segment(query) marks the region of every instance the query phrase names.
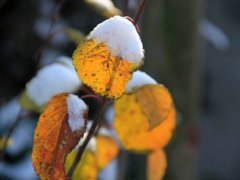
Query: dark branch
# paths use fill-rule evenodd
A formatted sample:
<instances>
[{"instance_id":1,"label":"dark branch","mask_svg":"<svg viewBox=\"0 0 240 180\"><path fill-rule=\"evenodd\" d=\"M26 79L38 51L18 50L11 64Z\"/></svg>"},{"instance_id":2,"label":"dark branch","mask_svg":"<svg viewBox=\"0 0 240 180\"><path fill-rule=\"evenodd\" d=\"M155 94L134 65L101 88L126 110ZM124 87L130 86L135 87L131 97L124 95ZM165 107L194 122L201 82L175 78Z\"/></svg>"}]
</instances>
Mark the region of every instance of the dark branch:
<instances>
[{"instance_id":1,"label":"dark branch","mask_svg":"<svg viewBox=\"0 0 240 180\"><path fill-rule=\"evenodd\" d=\"M138 21L142 12L147 1L148 0L142 0L138 7L137 11L134 18L134 22L136 25Z\"/></svg>"}]
</instances>

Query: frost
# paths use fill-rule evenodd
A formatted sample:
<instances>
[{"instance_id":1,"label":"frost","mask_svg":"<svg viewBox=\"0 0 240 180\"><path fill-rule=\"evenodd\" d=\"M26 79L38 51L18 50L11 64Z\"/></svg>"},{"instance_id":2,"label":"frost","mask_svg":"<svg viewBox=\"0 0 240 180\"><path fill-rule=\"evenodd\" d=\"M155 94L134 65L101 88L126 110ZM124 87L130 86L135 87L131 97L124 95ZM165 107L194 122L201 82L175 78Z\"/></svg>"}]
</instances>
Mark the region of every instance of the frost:
<instances>
[{"instance_id":1,"label":"frost","mask_svg":"<svg viewBox=\"0 0 240 180\"><path fill-rule=\"evenodd\" d=\"M75 92L80 88L81 84L81 83L75 71L61 64L52 64L41 69L34 78L33 78L27 83L26 87L26 91L29 97L40 107L47 103L50 98L59 93L71 93Z\"/></svg>"},{"instance_id":2,"label":"frost","mask_svg":"<svg viewBox=\"0 0 240 180\"><path fill-rule=\"evenodd\" d=\"M137 71L133 73L133 77L132 78L128 83L126 88L126 92L129 93L133 92L134 89L142 86L148 84L157 84L157 83L154 79L144 72L140 71Z\"/></svg>"},{"instance_id":3,"label":"frost","mask_svg":"<svg viewBox=\"0 0 240 180\"><path fill-rule=\"evenodd\" d=\"M138 34L134 26L130 21L123 17L118 16L114 16L114 17L108 19L96 26L93 31L92 31L88 37L88 39L94 39L99 43L104 43L107 45L110 52L112 56L118 56L132 63L139 65L144 57L144 52L142 43Z\"/></svg>"},{"instance_id":4,"label":"frost","mask_svg":"<svg viewBox=\"0 0 240 180\"><path fill-rule=\"evenodd\" d=\"M70 127L72 131L76 131L79 130L84 127L85 122L84 115L88 109L87 105L82 100L78 98L78 96L70 94L67 99L68 118L68 122Z\"/></svg>"}]
</instances>

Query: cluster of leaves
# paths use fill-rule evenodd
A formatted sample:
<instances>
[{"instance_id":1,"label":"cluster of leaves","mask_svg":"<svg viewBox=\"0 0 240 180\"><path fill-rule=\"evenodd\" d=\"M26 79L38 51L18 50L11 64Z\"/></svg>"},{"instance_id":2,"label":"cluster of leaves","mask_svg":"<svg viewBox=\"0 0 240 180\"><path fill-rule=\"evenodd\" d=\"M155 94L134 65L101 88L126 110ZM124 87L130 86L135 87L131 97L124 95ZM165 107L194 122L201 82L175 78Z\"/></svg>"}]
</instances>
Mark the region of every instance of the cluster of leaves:
<instances>
[{"instance_id":1,"label":"cluster of leaves","mask_svg":"<svg viewBox=\"0 0 240 180\"><path fill-rule=\"evenodd\" d=\"M120 148L133 152L148 155L147 162L147 168L148 180L160 179L163 177L167 164L165 153L163 149L169 142L172 136L172 132L175 126L176 113L170 92L163 86L144 73L136 70L143 64L143 57L144 51L134 24L127 18L113 15L120 15L121 11L114 7L111 1L106 1L106 3L98 3L101 1L85 0L91 6L92 6L105 17L115 16L105 21L99 25L86 37L76 30L69 28L62 29L75 43L79 44L73 55L73 63L70 58L64 57L59 58L57 62L41 69L33 79L29 81L24 92L20 98L20 103L24 109L41 113L34 135L34 140L32 158L34 169L41 179L67 179L69 175L74 179L97 179L98 173L108 165L118 154ZM109 124L101 122L102 116L106 109L106 103L113 102L114 112L114 117L112 127L117 135L117 139L111 136L109 132ZM84 100L86 98L93 98L99 102L98 110L92 124L90 129L86 126L91 122L88 117L88 108ZM116 34L111 34L110 30L105 28L110 26L126 29L131 28L126 32L132 34L129 39L117 39ZM126 47L128 40L131 45ZM99 127L104 123L106 127ZM73 165L78 158L77 164ZM70 174L66 173L72 170ZM85 95L81 95L84 91Z\"/></svg>"}]
</instances>

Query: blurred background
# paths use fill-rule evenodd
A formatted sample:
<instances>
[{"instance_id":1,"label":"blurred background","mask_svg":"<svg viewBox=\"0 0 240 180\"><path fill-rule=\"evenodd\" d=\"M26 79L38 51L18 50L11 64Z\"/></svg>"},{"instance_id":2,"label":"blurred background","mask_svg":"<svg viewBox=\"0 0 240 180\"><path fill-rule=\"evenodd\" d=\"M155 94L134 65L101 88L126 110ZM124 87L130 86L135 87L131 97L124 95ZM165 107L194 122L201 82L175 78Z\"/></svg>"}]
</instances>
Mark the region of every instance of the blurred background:
<instances>
[{"instance_id":1,"label":"blurred background","mask_svg":"<svg viewBox=\"0 0 240 180\"><path fill-rule=\"evenodd\" d=\"M140 30L146 56L144 65L142 69L158 81L168 87L173 96L178 113L177 127L171 142L166 148L168 156L168 167L164 179L177 180L192 180L196 179L211 180L240 180L240 145L239 141L240 133L239 109L240 105L240 63L239 59L240 39L240 1L236 0L148 0L143 13L139 21ZM36 73L38 69L53 62L56 57L63 55L71 56L76 46L65 34L61 33L49 37L49 28L52 32L63 27L70 27L87 34L99 23L106 19L82 0L27 0L23 1L17 0L0 0L0 80L1 84L0 93L0 136L4 136L13 123L18 113L17 97L24 89L26 84ZM13 144L7 150L4 162L0 162L0 179L32 179L36 178L31 165L30 155L33 132L36 122L30 118L19 123L12 136ZM122 174L118 179L146 179L140 172L144 167L145 157L125 153L124 158L127 162ZM140 0L113 0L114 4L128 16L133 18ZM125 7L128 1L128 8ZM140 165L136 168L136 163Z\"/></svg>"}]
</instances>

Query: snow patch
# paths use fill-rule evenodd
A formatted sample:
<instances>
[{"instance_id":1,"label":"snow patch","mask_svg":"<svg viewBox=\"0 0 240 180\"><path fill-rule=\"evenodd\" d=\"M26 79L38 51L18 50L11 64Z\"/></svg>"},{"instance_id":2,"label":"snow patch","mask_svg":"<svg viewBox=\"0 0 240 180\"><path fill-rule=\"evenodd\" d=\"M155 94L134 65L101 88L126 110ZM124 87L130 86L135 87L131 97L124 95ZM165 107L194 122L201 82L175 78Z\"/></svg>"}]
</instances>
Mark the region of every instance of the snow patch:
<instances>
[{"instance_id":1,"label":"snow patch","mask_svg":"<svg viewBox=\"0 0 240 180\"><path fill-rule=\"evenodd\" d=\"M141 64L142 60L144 57L144 52L142 43L138 34L134 26L130 21L123 17L118 16L114 16L114 17L108 19L96 26L93 31L92 31L88 37L88 39L93 39L97 41L97 43L104 43L107 45L110 52L112 56L118 56L132 63L134 63L138 65Z\"/></svg>"},{"instance_id":2,"label":"snow patch","mask_svg":"<svg viewBox=\"0 0 240 180\"><path fill-rule=\"evenodd\" d=\"M85 122L84 115L84 114L88 109L87 105L82 100L78 98L78 96L70 94L67 99L68 118L68 122L70 127L73 132L79 130L84 127Z\"/></svg>"},{"instance_id":3,"label":"snow patch","mask_svg":"<svg viewBox=\"0 0 240 180\"><path fill-rule=\"evenodd\" d=\"M35 77L30 80L27 84L26 87L26 91L29 97L40 107L46 104L49 100L51 98L55 95L59 93L73 93L77 91L80 87L81 85L81 81L80 81L78 76L75 71L64 65L57 63L45 67L40 70Z\"/></svg>"},{"instance_id":4,"label":"snow patch","mask_svg":"<svg viewBox=\"0 0 240 180\"><path fill-rule=\"evenodd\" d=\"M140 87L144 85L151 84L157 84L157 83L154 79L144 72L140 71L137 71L133 73L133 77L132 78L128 83L126 88L126 92L129 93L133 92L134 89Z\"/></svg>"}]
</instances>

